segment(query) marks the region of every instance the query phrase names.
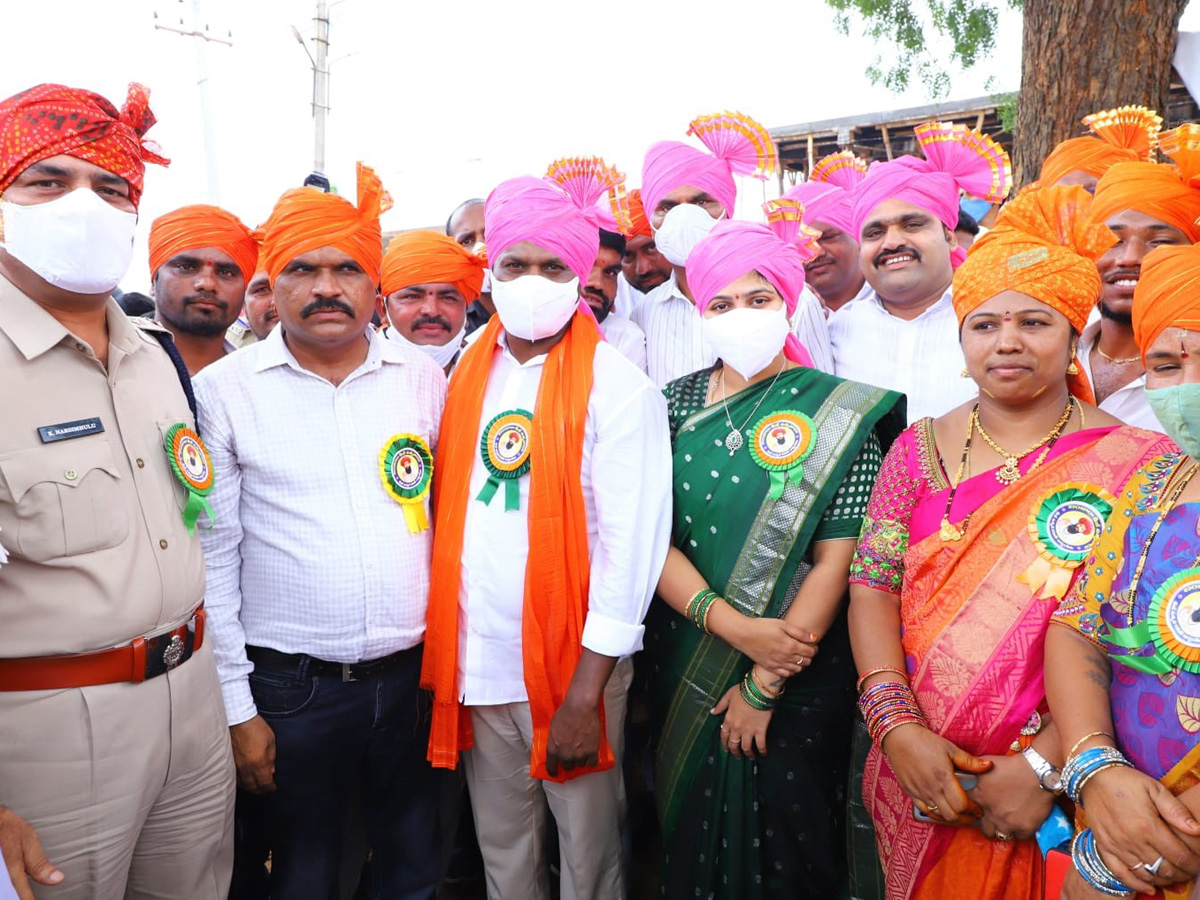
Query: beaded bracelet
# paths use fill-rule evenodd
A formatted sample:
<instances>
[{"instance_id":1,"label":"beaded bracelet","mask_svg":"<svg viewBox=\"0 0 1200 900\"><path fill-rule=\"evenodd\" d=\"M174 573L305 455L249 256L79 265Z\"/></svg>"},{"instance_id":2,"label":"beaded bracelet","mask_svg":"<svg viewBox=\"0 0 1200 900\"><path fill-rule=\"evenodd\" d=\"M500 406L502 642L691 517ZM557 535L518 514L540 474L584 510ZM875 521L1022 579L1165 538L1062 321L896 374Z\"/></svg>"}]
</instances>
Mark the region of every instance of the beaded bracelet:
<instances>
[{"instance_id":1,"label":"beaded bracelet","mask_svg":"<svg viewBox=\"0 0 1200 900\"><path fill-rule=\"evenodd\" d=\"M859 706L872 741L881 746L884 738L894 729L909 723L925 725L925 720L909 684L902 682L879 682L866 689L859 698Z\"/></svg>"},{"instance_id":2,"label":"beaded bracelet","mask_svg":"<svg viewBox=\"0 0 1200 900\"><path fill-rule=\"evenodd\" d=\"M761 691L755 683L749 671L742 679L740 690L740 694L743 700L753 708L762 711L766 711L774 709L778 702L778 697L773 697Z\"/></svg>"},{"instance_id":3,"label":"beaded bracelet","mask_svg":"<svg viewBox=\"0 0 1200 900\"><path fill-rule=\"evenodd\" d=\"M1115 767L1127 767L1131 764L1121 751L1112 747L1099 747L1089 749L1069 759L1063 768L1061 777L1066 793L1076 803L1082 805L1081 792L1090 779L1102 770Z\"/></svg>"},{"instance_id":4,"label":"beaded bracelet","mask_svg":"<svg viewBox=\"0 0 1200 900\"><path fill-rule=\"evenodd\" d=\"M1122 897L1133 897L1135 892L1118 879L1103 861L1095 844L1094 836L1091 829L1084 829L1077 834L1072 842L1071 849L1072 860L1079 874L1090 887L1099 892L1109 896Z\"/></svg>"},{"instance_id":5,"label":"beaded bracelet","mask_svg":"<svg viewBox=\"0 0 1200 900\"><path fill-rule=\"evenodd\" d=\"M863 685L865 681L875 675L883 673L892 673L901 676L906 682L908 678L908 674L905 670L891 666L881 666L870 670L859 677L856 683L856 691L860 693L863 691Z\"/></svg>"}]
</instances>

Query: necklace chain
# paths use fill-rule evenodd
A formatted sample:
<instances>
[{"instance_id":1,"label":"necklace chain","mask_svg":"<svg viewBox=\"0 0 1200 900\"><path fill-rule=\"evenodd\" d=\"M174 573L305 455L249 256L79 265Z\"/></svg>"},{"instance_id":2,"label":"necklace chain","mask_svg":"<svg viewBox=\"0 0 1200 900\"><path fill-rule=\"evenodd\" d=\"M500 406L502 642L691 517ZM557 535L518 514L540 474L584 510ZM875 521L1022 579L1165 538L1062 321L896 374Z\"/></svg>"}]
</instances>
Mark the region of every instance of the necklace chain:
<instances>
[{"instance_id":1,"label":"necklace chain","mask_svg":"<svg viewBox=\"0 0 1200 900\"><path fill-rule=\"evenodd\" d=\"M746 420L740 428L735 427L727 404L724 374L724 367L720 370L719 384L723 409L730 430L724 442L731 458L744 444L743 432L767 396L786 367L786 362L776 374L769 385L751 411Z\"/></svg>"},{"instance_id":2,"label":"necklace chain","mask_svg":"<svg viewBox=\"0 0 1200 900\"><path fill-rule=\"evenodd\" d=\"M1127 614L1127 625L1132 627L1137 592L1144 568L1148 558L1152 544L1161 526L1178 502L1179 498L1200 469L1200 464L1184 456L1191 465L1176 468L1164 487L1165 496L1160 514L1142 545L1140 557L1131 579L1129 590L1129 604ZM1193 565L1200 565L1200 556Z\"/></svg>"},{"instance_id":3,"label":"necklace chain","mask_svg":"<svg viewBox=\"0 0 1200 900\"><path fill-rule=\"evenodd\" d=\"M1124 365L1141 360L1140 354L1132 357L1120 358L1115 358L1106 353L1102 350L1097 342L1095 349L1102 357L1112 363L1119 365Z\"/></svg>"},{"instance_id":4,"label":"necklace chain","mask_svg":"<svg viewBox=\"0 0 1200 900\"><path fill-rule=\"evenodd\" d=\"M971 414L972 427L978 429L980 435L990 448L1003 457L1005 463L996 471L996 478L1001 484L1009 485L1020 479L1019 460L1060 437L1068 422L1075 407L1074 397L1068 397L1068 401L1057 423L1044 437L1021 453L1013 453L1001 447L988 433L982 425L979 415L979 406L976 402Z\"/></svg>"}]
</instances>

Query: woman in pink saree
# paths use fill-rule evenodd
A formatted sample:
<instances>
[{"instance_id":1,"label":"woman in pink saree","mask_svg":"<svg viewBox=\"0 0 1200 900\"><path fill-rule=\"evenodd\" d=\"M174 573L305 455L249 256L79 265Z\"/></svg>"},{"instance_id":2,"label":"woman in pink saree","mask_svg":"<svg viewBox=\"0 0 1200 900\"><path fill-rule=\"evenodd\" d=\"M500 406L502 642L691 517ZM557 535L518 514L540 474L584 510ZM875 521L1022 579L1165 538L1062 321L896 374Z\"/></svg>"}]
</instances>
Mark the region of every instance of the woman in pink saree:
<instances>
[{"instance_id":1,"label":"woman in pink saree","mask_svg":"<svg viewBox=\"0 0 1200 900\"><path fill-rule=\"evenodd\" d=\"M888 900L1042 897L1042 858L1033 836L1053 805L1053 769L1063 763L1054 725L1047 716L1041 656L1049 620L1099 530L1113 493L1144 459L1161 450L1165 437L1126 427L1096 408L1074 362L1075 342L1101 287L1093 263L1067 249L1027 237L1007 237L982 244L955 276L954 295L967 371L980 387L979 398L939 418L917 421L893 444L877 480L851 572L850 627L867 721L874 742L864 774L864 799L874 821Z\"/></svg>"}]
</instances>

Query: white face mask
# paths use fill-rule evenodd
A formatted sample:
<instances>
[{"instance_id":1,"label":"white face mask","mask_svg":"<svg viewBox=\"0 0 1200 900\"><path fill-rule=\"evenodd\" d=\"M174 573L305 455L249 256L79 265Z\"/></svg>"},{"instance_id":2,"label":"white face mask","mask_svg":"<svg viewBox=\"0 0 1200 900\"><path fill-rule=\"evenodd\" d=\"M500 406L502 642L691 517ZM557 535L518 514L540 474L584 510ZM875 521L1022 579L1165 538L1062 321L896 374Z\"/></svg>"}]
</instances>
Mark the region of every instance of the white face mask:
<instances>
[{"instance_id":1,"label":"white face mask","mask_svg":"<svg viewBox=\"0 0 1200 900\"><path fill-rule=\"evenodd\" d=\"M565 326L579 306L579 281L577 277L565 283L558 283L542 276L524 275L509 281L492 280L492 299L504 330L516 337L531 341L536 341L555 335Z\"/></svg>"},{"instance_id":2,"label":"white face mask","mask_svg":"<svg viewBox=\"0 0 1200 900\"><path fill-rule=\"evenodd\" d=\"M737 308L711 318L702 319L703 335L709 346L723 363L748 379L765 369L781 352L790 330L785 310L781 309L761 309Z\"/></svg>"},{"instance_id":3,"label":"white face mask","mask_svg":"<svg viewBox=\"0 0 1200 900\"><path fill-rule=\"evenodd\" d=\"M113 290L129 267L132 257L137 214L117 209L88 188L80 188L52 201L34 205L22 205L0 200L0 214L3 218L4 245L7 252L52 285L77 294L103 294Z\"/></svg>"},{"instance_id":4,"label":"white face mask","mask_svg":"<svg viewBox=\"0 0 1200 900\"><path fill-rule=\"evenodd\" d=\"M692 249L712 230L719 220L714 218L701 207L695 204L685 203L674 206L666 214L660 227L655 231L654 238L658 253L664 257L674 266L685 266Z\"/></svg>"},{"instance_id":5,"label":"white face mask","mask_svg":"<svg viewBox=\"0 0 1200 900\"><path fill-rule=\"evenodd\" d=\"M439 367L444 369L454 358L461 348L466 331L465 323L458 333L453 336L445 345L427 344L418 344L405 337L393 323L389 313L387 317L388 325L384 336L389 340L401 345L414 348L424 353L432 359Z\"/></svg>"}]
</instances>

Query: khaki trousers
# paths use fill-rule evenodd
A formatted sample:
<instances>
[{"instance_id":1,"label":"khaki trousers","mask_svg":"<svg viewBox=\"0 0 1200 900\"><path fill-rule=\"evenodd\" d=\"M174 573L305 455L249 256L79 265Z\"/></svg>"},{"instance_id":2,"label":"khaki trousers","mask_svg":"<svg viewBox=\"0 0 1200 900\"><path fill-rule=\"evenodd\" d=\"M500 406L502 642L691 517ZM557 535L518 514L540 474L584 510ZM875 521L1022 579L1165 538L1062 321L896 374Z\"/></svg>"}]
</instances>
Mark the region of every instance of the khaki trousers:
<instances>
[{"instance_id":1,"label":"khaki trousers","mask_svg":"<svg viewBox=\"0 0 1200 900\"><path fill-rule=\"evenodd\" d=\"M533 729L528 703L471 707L474 747L462 755L486 876L488 900L546 900L550 897L548 863L546 859L546 817L547 805L557 826L560 847L562 900L620 900L625 896L620 828L624 807L622 771L623 737L627 695L633 675L632 659L620 659L605 689L606 734L616 757L616 766L603 772L584 775L561 784L530 778L529 765Z\"/></svg>"},{"instance_id":2,"label":"khaki trousers","mask_svg":"<svg viewBox=\"0 0 1200 900\"><path fill-rule=\"evenodd\" d=\"M113 684L58 691L0 692L0 801L33 824L50 861L65 873L65 882L53 887L33 887L40 900L221 900L227 896L232 864L232 831L235 776L228 732L211 646L207 644L177 670L139 684Z\"/></svg>"}]
</instances>

